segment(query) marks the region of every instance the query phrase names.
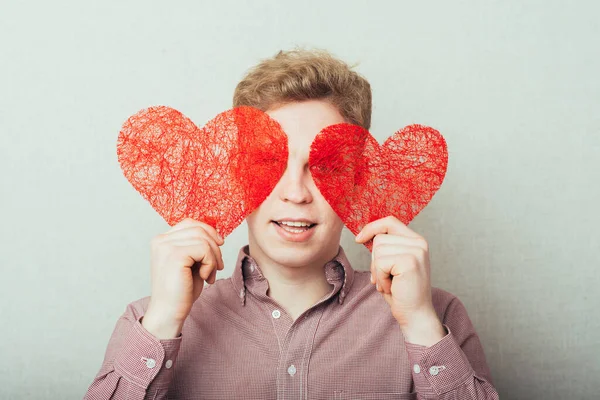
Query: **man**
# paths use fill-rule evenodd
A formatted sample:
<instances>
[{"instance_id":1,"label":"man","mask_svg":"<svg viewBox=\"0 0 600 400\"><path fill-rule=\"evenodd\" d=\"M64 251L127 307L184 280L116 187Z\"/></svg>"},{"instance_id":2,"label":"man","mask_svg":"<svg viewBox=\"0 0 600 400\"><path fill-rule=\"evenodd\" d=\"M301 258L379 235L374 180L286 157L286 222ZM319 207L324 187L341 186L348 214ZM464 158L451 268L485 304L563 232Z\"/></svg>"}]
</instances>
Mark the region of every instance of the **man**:
<instances>
[{"instance_id":1,"label":"man","mask_svg":"<svg viewBox=\"0 0 600 400\"><path fill-rule=\"evenodd\" d=\"M267 199L247 218L249 244L241 248L232 278L216 280L216 272L224 267L219 247L224 243L214 228L200 221L186 219L152 240L152 294L128 305L110 339L102 367L88 390L87 399L443 399L497 399L481 344L463 305L453 294L431 286L427 240L392 216L368 223L356 239L359 244L373 239L373 256L370 272L353 271L340 244L343 223L316 187L308 167L309 147L317 133L326 126L346 121L370 129L371 95L369 83L342 62L323 51L297 51L282 52L253 68L236 88L233 106L249 105L263 110L280 124L288 137L289 157L285 172Z\"/></svg>"}]
</instances>

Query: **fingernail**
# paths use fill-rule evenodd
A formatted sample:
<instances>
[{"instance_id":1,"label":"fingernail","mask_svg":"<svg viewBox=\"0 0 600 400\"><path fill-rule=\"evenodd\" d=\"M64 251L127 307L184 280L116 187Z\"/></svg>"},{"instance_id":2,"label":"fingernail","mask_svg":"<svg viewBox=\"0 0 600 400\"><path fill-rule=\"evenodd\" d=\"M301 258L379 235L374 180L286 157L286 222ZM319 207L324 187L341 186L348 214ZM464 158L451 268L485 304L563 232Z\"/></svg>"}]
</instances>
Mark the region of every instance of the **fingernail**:
<instances>
[{"instance_id":1,"label":"fingernail","mask_svg":"<svg viewBox=\"0 0 600 400\"><path fill-rule=\"evenodd\" d=\"M372 274L371 273L370 278L371 284L374 284L375 282Z\"/></svg>"},{"instance_id":2,"label":"fingernail","mask_svg":"<svg viewBox=\"0 0 600 400\"><path fill-rule=\"evenodd\" d=\"M359 232L355 239L358 240L360 240L362 236L362 232L363 231Z\"/></svg>"},{"instance_id":3,"label":"fingernail","mask_svg":"<svg viewBox=\"0 0 600 400\"><path fill-rule=\"evenodd\" d=\"M377 282L376 285L376 290L379 291L379 286Z\"/></svg>"}]
</instances>

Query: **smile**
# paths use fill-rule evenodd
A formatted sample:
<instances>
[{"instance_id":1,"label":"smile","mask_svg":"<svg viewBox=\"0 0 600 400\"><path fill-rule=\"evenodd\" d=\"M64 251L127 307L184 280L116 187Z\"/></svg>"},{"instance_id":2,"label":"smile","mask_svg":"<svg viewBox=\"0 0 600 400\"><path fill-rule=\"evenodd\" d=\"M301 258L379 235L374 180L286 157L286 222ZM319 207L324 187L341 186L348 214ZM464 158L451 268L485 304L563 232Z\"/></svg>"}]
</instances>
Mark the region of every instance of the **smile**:
<instances>
[{"instance_id":1,"label":"smile","mask_svg":"<svg viewBox=\"0 0 600 400\"><path fill-rule=\"evenodd\" d=\"M284 240L296 242L300 242L308 240L313 234L315 229L316 223L312 223L308 221L287 221L272 221L278 233Z\"/></svg>"}]
</instances>

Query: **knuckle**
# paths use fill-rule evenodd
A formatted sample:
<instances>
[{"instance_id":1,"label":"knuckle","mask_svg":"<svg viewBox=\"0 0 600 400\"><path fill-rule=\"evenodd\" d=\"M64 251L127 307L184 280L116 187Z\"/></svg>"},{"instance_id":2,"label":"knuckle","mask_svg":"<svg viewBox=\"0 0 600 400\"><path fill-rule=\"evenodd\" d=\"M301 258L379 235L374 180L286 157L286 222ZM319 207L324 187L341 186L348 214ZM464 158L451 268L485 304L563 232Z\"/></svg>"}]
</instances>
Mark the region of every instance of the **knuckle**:
<instances>
[{"instance_id":1,"label":"knuckle","mask_svg":"<svg viewBox=\"0 0 600 400\"><path fill-rule=\"evenodd\" d=\"M195 228L191 228L191 237L189 238L196 240L206 240L206 237L205 232L202 228L198 227L193 227Z\"/></svg>"},{"instance_id":2,"label":"knuckle","mask_svg":"<svg viewBox=\"0 0 600 400\"><path fill-rule=\"evenodd\" d=\"M180 221L171 228L171 229L176 227L181 228L189 224L189 218L184 218L184 219Z\"/></svg>"},{"instance_id":3,"label":"knuckle","mask_svg":"<svg viewBox=\"0 0 600 400\"><path fill-rule=\"evenodd\" d=\"M373 257L374 263L379 263L383 257L381 251L379 250L381 250L380 246L378 250L377 251L375 247L373 249Z\"/></svg>"},{"instance_id":4,"label":"knuckle","mask_svg":"<svg viewBox=\"0 0 600 400\"><path fill-rule=\"evenodd\" d=\"M161 234L156 235L150 239L152 240L150 241L151 245L155 246L162 242L165 239L166 235L161 233Z\"/></svg>"},{"instance_id":5,"label":"knuckle","mask_svg":"<svg viewBox=\"0 0 600 400\"><path fill-rule=\"evenodd\" d=\"M373 253L375 254L375 258L379 258L380 259L385 256L385 250L388 246L388 244L384 243L379 243L373 247Z\"/></svg>"},{"instance_id":6,"label":"knuckle","mask_svg":"<svg viewBox=\"0 0 600 400\"><path fill-rule=\"evenodd\" d=\"M213 263L214 256L210 245L206 240L202 240L200 244L203 253L206 258L206 260L210 262L211 263Z\"/></svg>"},{"instance_id":7,"label":"knuckle","mask_svg":"<svg viewBox=\"0 0 600 400\"><path fill-rule=\"evenodd\" d=\"M374 239L372 249L372 253L374 257L377 256L380 250L380 245L381 244L377 243Z\"/></svg>"},{"instance_id":8,"label":"knuckle","mask_svg":"<svg viewBox=\"0 0 600 400\"><path fill-rule=\"evenodd\" d=\"M205 233L205 229L201 226L197 225L191 228L191 229L195 234L202 235Z\"/></svg>"},{"instance_id":9,"label":"knuckle","mask_svg":"<svg viewBox=\"0 0 600 400\"><path fill-rule=\"evenodd\" d=\"M183 228L184 227L192 227L197 226L199 225L198 221L194 220L193 218L187 217L181 221L178 225Z\"/></svg>"},{"instance_id":10,"label":"knuckle","mask_svg":"<svg viewBox=\"0 0 600 400\"><path fill-rule=\"evenodd\" d=\"M412 254L407 254L409 255L406 255L407 260L406 267L408 271L417 269L419 262L418 264L418 259L416 255Z\"/></svg>"},{"instance_id":11,"label":"knuckle","mask_svg":"<svg viewBox=\"0 0 600 400\"><path fill-rule=\"evenodd\" d=\"M200 244L205 251L211 251L211 247L208 241L204 238L202 238L200 242Z\"/></svg>"},{"instance_id":12,"label":"knuckle","mask_svg":"<svg viewBox=\"0 0 600 400\"><path fill-rule=\"evenodd\" d=\"M382 276L387 275L387 273L381 266L379 266L376 268L376 272L380 277L384 277Z\"/></svg>"},{"instance_id":13,"label":"knuckle","mask_svg":"<svg viewBox=\"0 0 600 400\"><path fill-rule=\"evenodd\" d=\"M170 244L166 244L164 247L164 251L167 257L170 258L176 258L180 256L182 251L180 249L175 246Z\"/></svg>"}]
</instances>

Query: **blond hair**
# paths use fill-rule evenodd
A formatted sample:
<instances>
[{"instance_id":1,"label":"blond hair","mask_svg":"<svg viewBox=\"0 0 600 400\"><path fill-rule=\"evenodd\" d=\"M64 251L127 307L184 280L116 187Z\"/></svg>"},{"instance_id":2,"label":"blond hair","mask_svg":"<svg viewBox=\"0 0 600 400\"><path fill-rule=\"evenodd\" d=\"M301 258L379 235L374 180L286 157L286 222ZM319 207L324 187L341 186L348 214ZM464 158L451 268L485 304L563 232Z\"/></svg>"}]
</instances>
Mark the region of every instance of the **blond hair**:
<instances>
[{"instance_id":1,"label":"blond hair","mask_svg":"<svg viewBox=\"0 0 600 400\"><path fill-rule=\"evenodd\" d=\"M274 57L261 60L259 64L250 69L236 87L234 92L233 103L234 107L245 105L254 107L266 111L274 107L297 101L320 99L326 100L336 107L344 119L348 122L369 129L371 124L372 96L369 82L344 62L336 58L328 51L319 49L307 50L299 48L287 51L280 50Z\"/></svg>"}]
</instances>

